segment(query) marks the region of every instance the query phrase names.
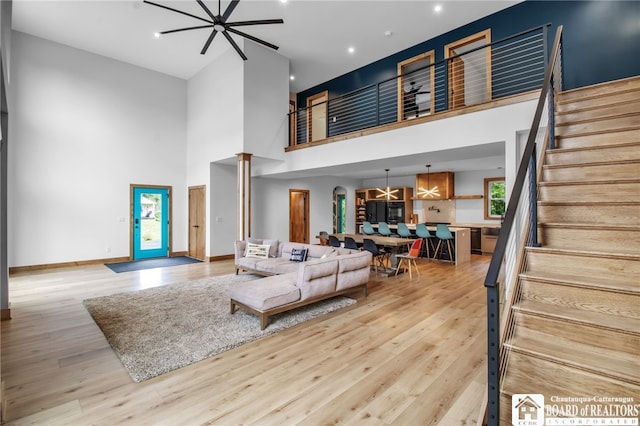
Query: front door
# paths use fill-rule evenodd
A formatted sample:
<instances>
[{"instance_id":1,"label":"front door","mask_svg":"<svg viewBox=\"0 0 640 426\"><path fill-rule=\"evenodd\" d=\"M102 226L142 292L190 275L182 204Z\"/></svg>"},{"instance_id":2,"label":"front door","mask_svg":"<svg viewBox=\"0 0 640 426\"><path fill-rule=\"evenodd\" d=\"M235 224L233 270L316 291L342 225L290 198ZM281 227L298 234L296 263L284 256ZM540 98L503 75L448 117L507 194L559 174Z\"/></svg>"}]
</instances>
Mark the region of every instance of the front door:
<instances>
[{"instance_id":1,"label":"front door","mask_svg":"<svg viewBox=\"0 0 640 426\"><path fill-rule=\"evenodd\" d=\"M309 209L309 190L304 190L290 189L290 235L289 240L292 242L309 243L309 227L308 223Z\"/></svg>"},{"instance_id":2,"label":"front door","mask_svg":"<svg viewBox=\"0 0 640 426\"><path fill-rule=\"evenodd\" d=\"M132 234L133 260L138 260L150 258L165 257L169 256L169 226L170 220L169 197L170 187L154 187L132 186Z\"/></svg>"},{"instance_id":3,"label":"front door","mask_svg":"<svg viewBox=\"0 0 640 426\"><path fill-rule=\"evenodd\" d=\"M189 187L189 231L188 256L194 258L201 260L205 260L205 186Z\"/></svg>"}]
</instances>

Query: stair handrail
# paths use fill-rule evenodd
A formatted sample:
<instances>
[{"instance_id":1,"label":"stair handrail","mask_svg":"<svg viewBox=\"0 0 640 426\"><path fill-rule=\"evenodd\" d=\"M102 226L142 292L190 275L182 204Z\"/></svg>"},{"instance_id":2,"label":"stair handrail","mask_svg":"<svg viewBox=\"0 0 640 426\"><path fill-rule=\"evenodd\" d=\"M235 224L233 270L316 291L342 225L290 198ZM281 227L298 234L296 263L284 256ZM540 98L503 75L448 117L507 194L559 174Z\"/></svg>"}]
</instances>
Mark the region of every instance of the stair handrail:
<instances>
[{"instance_id":1,"label":"stair handrail","mask_svg":"<svg viewBox=\"0 0 640 426\"><path fill-rule=\"evenodd\" d=\"M554 148L554 89L561 90L562 80L561 62L562 26L559 26L556 31L552 51L545 72L544 80L528 137L509 200L484 284L487 289L487 321L488 357L487 396L485 418L485 423L490 426L499 424L500 418L501 344L500 321L500 294L499 277L505 258L508 240L513 232L527 232L526 246L539 246L537 235L537 178L538 172L537 163L536 142L541 121L547 102L549 106L547 133L549 150ZM514 228L516 216L526 184L527 174L529 178L528 187L529 193L529 211L528 230Z\"/></svg>"}]
</instances>

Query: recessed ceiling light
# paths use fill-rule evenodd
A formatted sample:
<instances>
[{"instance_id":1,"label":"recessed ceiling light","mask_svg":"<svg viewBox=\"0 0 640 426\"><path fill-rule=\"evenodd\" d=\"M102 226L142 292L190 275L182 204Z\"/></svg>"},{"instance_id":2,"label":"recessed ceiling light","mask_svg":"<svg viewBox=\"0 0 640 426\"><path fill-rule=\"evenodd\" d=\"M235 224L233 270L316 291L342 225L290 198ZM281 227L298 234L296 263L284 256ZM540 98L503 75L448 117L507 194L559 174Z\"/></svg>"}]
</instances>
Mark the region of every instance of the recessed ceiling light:
<instances>
[{"instance_id":1,"label":"recessed ceiling light","mask_svg":"<svg viewBox=\"0 0 640 426\"><path fill-rule=\"evenodd\" d=\"M293 81L295 80L295 76L294 75L290 75L290 80Z\"/></svg>"},{"instance_id":2,"label":"recessed ceiling light","mask_svg":"<svg viewBox=\"0 0 640 426\"><path fill-rule=\"evenodd\" d=\"M281 3L287 3L287 0L280 0Z\"/></svg>"},{"instance_id":3,"label":"recessed ceiling light","mask_svg":"<svg viewBox=\"0 0 640 426\"><path fill-rule=\"evenodd\" d=\"M389 37L393 35L393 32L389 30L386 30L384 34L387 37Z\"/></svg>"},{"instance_id":4,"label":"recessed ceiling light","mask_svg":"<svg viewBox=\"0 0 640 426\"><path fill-rule=\"evenodd\" d=\"M353 54L355 52L355 48L351 46L351 47L348 48L348 53Z\"/></svg>"},{"instance_id":5,"label":"recessed ceiling light","mask_svg":"<svg viewBox=\"0 0 640 426\"><path fill-rule=\"evenodd\" d=\"M161 36L162 35L158 32L154 32L154 37L156 38L160 38Z\"/></svg>"},{"instance_id":6,"label":"recessed ceiling light","mask_svg":"<svg viewBox=\"0 0 640 426\"><path fill-rule=\"evenodd\" d=\"M442 11L442 5L438 4L434 6L434 12L438 13Z\"/></svg>"}]
</instances>

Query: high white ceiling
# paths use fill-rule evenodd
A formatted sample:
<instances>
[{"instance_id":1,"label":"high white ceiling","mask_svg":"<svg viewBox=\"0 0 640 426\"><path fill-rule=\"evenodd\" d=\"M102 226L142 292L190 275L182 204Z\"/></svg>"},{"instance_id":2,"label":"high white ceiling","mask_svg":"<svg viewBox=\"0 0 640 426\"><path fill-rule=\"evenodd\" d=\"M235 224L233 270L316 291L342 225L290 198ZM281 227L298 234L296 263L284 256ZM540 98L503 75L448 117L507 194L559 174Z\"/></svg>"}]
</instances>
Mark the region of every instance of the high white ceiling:
<instances>
[{"instance_id":1,"label":"high white ceiling","mask_svg":"<svg viewBox=\"0 0 640 426\"><path fill-rule=\"evenodd\" d=\"M283 18L284 24L244 27L240 30L279 46L278 53L290 59L290 73L296 77L290 84L291 92L298 92L444 33L470 22L518 3L523 0L471 1L347 0L241 0L228 20L235 21ZM202 21L147 4L140 0L76 0L68 1L46 0L13 0L12 29L188 80L231 45L218 34L205 56L199 54L210 32L208 29L181 32L154 38L154 32L199 25ZM152 1L196 15L206 17L205 11L193 0ZM203 0L215 14L218 9L218 0ZM461 163L458 169L452 162L448 169L458 170L467 168ZM230 1L225 0L220 3L223 13ZM376 164L370 168L378 175L380 166ZM347 52L348 46L355 49L353 55ZM439 13L434 10L437 4L443 8ZM488 155L495 156L495 148ZM435 163L432 171L439 171Z\"/></svg>"},{"instance_id":2,"label":"high white ceiling","mask_svg":"<svg viewBox=\"0 0 640 426\"><path fill-rule=\"evenodd\" d=\"M291 92L298 92L429 39L477 19L510 6L519 1L465 1L353 0L349 1L309 0L241 0L228 21L234 21L283 18L284 24L243 27L241 30L279 46L279 53L290 59L291 72L296 78L291 83ZM85 0L60 1L52 0L13 0L13 27L16 30L185 79L189 79L230 45L223 37L216 37L206 55L199 54L209 34L209 28L166 35L156 40L153 32L200 25L201 21L144 3L140 0L111 0L107 1ZM154 2L207 18L206 14L194 0L165 1L154 0ZM215 14L218 9L218 0L203 0ZM226 0L220 3L223 13L230 1ZM442 5L442 12L434 12L435 5ZM346 51L351 45L356 50L352 55ZM392 36L385 36L385 31L390 31Z\"/></svg>"}]
</instances>

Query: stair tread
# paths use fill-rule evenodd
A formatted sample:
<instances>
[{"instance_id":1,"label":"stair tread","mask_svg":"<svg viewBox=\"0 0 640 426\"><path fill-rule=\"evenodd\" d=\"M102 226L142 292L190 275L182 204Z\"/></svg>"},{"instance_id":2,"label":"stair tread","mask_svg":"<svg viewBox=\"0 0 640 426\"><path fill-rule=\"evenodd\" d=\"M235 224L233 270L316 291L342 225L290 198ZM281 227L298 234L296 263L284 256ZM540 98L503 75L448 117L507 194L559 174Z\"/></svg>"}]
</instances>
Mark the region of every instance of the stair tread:
<instances>
[{"instance_id":1,"label":"stair tread","mask_svg":"<svg viewBox=\"0 0 640 426\"><path fill-rule=\"evenodd\" d=\"M592 117L581 119L575 119L567 121L566 122L562 121L556 120L555 124L557 128L558 127L569 126L579 124L589 124L600 121L612 120L620 118L638 116L640 113L636 111L631 111L629 112L621 113L613 115L609 115ZM598 108L591 108L595 110L604 108L606 107L602 106ZM566 112L558 114L568 114ZM572 111L568 113L575 113ZM613 106L612 104L607 107Z\"/></svg>"},{"instance_id":2,"label":"stair tread","mask_svg":"<svg viewBox=\"0 0 640 426\"><path fill-rule=\"evenodd\" d=\"M514 310L525 314L536 315L564 320L565 321L586 324L596 327L613 330L637 336L640 336L640 319L618 316L566 307L560 308L545 303L528 300L523 300L517 305L512 307Z\"/></svg>"},{"instance_id":3,"label":"stair tread","mask_svg":"<svg viewBox=\"0 0 640 426\"><path fill-rule=\"evenodd\" d=\"M567 273L560 273L556 271L551 272L543 271L528 271L520 274L520 277L532 280L536 280L550 282L562 285L585 287L601 290L606 290L625 293L640 295L640 286L634 278L630 277L628 281L621 281L619 278L607 276L602 277L590 276L584 276Z\"/></svg>"},{"instance_id":4,"label":"stair tread","mask_svg":"<svg viewBox=\"0 0 640 426\"><path fill-rule=\"evenodd\" d=\"M543 182L539 182L539 186L557 186L580 185L595 185L618 184L627 184L640 183L640 178L626 178L624 179L600 180L591 180L569 181L561 181Z\"/></svg>"},{"instance_id":5,"label":"stair tread","mask_svg":"<svg viewBox=\"0 0 640 426\"><path fill-rule=\"evenodd\" d=\"M640 159L632 159L628 160L608 160L595 162L573 163L551 164L544 164L543 167L545 169L552 169L571 168L576 167L580 168L587 167L608 166L625 165L633 165L640 164ZM576 150L576 148L566 149L565 152L569 150ZM640 170L637 171L640 177ZM555 148L558 150L563 148Z\"/></svg>"},{"instance_id":6,"label":"stair tread","mask_svg":"<svg viewBox=\"0 0 640 426\"><path fill-rule=\"evenodd\" d=\"M552 149L547 149L546 152L547 155L552 154L566 153L575 152L585 151L602 150L608 150L606 149L640 146L640 136L637 141L631 142L626 142L610 144L596 145L583 146L568 148L557 147Z\"/></svg>"},{"instance_id":7,"label":"stair tread","mask_svg":"<svg viewBox=\"0 0 640 426\"><path fill-rule=\"evenodd\" d=\"M595 257L600 258L604 257L610 259L615 259L636 261L640 261L640 255L633 253L611 253L592 250L580 250L560 248L556 248L547 246L541 247L526 247L526 251L534 251L551 254L560 254L587 257Z\"/></svg>"},{"instance_id":8,"label":"stair tread","mask_svg":"<svg viewBox=\"0 0 640 426\"><path fill-rule=\"evenodd\" d=\"M609 223L581 223L559 222L550 222L538 221L538 226L560 228L586 229L589 230L614 230L635 232L640 231L640 225L607 224Z\"/></svg>"},{"instance_id":9,"label":"stair tread","mask_svg":"<svg viewBox=\"0 0 640 426\"><path fill-rule=\"evenodd\" d=\"M637 355L611 348L606 348L575 341L559 336L528 329L528 330L519 330L521 335L516 335L512 341L505 346L564 365L568 364L576 368L583 369L598 374L603 374L623 381L627 381L640 385L640 359Z\"/></svg>"},{"instance_id":10,"label":"stair tread","mask_svg":"<svg viewBox=\"0 0 640 426\"><path fill-rule=\"evenodd\" d=\"M603 205L622 206L640 206L640 201L610 201L606 200L598 201L574 201L570 200L562 201L548 201L540 200L537 205L554 206L599 206Z\"/></svg>"},{"instance_id":11,"label":"stair tread","mask_svg":"<svg viewBox=\"0 0 640 426\"><path fill-rule=\"evenodd\" d=\"M615 92L609 95L593 96L589 96L582 98L570 100L559 100L556 106L562 109L562 111L556 111L556 116L564 116L577 113L587 112L601 110L606 110L617 107L624 106L628 106L629 103L634 105L640 103L640 89L634 89L621 92ZM589 104L589 101L599 101L595 104ZM586 103L589 105L583 106L585 105L576 106L576 104L581 104ZM571 109L564 109L568 106L575 106Z\"/></svg>"}]
</instances>

